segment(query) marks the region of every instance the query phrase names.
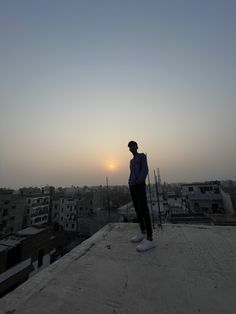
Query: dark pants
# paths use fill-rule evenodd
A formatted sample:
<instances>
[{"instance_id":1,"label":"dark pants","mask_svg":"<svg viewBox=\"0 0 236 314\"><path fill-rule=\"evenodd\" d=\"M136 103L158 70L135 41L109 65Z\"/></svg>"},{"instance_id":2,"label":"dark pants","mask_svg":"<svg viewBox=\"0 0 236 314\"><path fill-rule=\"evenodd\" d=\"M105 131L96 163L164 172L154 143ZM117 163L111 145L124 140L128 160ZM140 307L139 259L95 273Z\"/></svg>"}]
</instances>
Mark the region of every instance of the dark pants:
<instances>
[{"instance_id":1,"label":"dark pants","mask_svg":"<svg viewBox=\"0 0 236 314\"><path fill-rule=\"evenodd\" d=\"M140 226L141 231L143 234L146 230L148 240L152 240L152 227L151 222L148 205L147 204L146 191L146 187L145 183L141 183L134 186L130 186L130 190L133 202L133 203L137 216Z\"/></svg>"}]
</instances>

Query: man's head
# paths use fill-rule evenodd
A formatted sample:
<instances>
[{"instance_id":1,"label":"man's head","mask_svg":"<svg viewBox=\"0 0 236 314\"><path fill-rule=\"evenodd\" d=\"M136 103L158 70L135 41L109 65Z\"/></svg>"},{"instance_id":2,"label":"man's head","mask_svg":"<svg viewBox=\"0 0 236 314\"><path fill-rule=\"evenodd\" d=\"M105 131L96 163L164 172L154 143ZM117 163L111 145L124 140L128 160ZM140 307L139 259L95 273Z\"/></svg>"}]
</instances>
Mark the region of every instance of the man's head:
<instances>
[{"instance_id":1,"label":"man's head","mask_svg":"<svg viewBox=\"0 0 236 314\"><path fill-rule=\"evenodd\" d=\"M130 141L128 144L129 149L132 154L136 154L138 149L138 144L134 141Z\"/></svg>"}]
</instances>

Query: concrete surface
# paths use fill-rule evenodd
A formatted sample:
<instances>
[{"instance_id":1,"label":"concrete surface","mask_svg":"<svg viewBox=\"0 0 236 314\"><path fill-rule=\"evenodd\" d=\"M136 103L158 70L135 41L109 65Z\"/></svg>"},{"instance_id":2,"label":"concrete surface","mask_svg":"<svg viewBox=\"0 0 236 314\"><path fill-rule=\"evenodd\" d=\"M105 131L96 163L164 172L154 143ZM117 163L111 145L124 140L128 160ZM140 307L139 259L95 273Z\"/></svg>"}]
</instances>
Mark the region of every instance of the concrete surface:
<instances>
[{"instance_id":1,"label":"concrete surface","mask_svg":"<svg viewBox=\"0 0 236 314\"><path fill-rule=\"evenodd\" d=\"M108 225L73 250L61 259L0 300L0 313L8 314L69 313L99 314L114 313L183 314L199 313L216 314L232 314L236 312L236 227L187 225L164 225L163 231L155 229L155 236L156 248L145 253L139 253L135 251L135 244L130 243L129 240L139 227L135 224L120 223Z\"/></svg>"}]
</instances>

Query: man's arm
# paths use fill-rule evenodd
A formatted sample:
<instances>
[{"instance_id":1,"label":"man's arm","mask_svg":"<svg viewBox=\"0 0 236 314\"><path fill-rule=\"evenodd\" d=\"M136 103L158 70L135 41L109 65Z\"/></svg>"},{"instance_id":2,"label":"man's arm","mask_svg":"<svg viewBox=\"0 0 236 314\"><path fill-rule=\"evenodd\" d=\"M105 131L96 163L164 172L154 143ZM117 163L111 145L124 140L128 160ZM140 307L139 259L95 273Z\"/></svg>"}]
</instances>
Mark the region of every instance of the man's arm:
<instances>
[{"instance_id":1,"label":"man's arm","mask_svg":"<svg viewBox=\"0 0 236 314\"><path fill-rule=\"evenodd\" d=\"M145 182L148 172L148 168L147 159L146 155L142 153L141 155L140 153L140 164L141 162L139 174L137 180L138 185L140 183L141 183Z\"/></svg>"}]
</instances>

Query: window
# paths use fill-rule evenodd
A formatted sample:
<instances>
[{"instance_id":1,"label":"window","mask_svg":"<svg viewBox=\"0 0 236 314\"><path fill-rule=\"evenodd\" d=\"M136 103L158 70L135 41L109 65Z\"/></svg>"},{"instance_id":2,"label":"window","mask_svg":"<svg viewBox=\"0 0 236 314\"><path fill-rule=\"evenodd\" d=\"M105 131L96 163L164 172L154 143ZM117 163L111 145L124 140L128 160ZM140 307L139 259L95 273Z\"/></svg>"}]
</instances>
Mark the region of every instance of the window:
<instances>
[{"instance_id":1,"label":"window","mask_svg":"<svg viewBox=\"0 0 236 314\"><path fill-rule=\"evenodd\" d=\"M213 188L210 186L204 186L200 187L200 189L201 193L205 193L211 191L212 191Z\"/></svg>"},{"instance_id":2,"label":"window","mask_svg":"<svg viewBox=\"0 0 236 314\"><path fill-rule=\"evenodd\" d=\"M199 209L199 204L200 203L196 202L194 204L194 209Z\"/></svg>"},{"instance_id":3,"label":"window","mask_svg":"<svg viewBox=\"0 0 236 314\"><path fill-rule=\"evenodd\" d=\"M8 214L8 209L4 209L3 212L3 216L7 216Z\"/></svg>"},{"instance_id":4,"label":"window","mask_svg":"<svg viewBox=\"0 0 236 314\"><path fill-rule=\"evenodd\" d=\"M189 188L188 186L188 191L193 191L193 187L191 185Z\"/></svg>"},{"instance_id":5,"label":"window","mask_svg":"<svg viewBox=\"0 0 236 314\"><path fill-rule=\"evenodd\" d=\"M22 245L20 244L16 246L9 250L7 256L7 269L8 269L19 263L20 263L21 259L22 251Z\"/></svg>"},{"instance_id":6,"label":"window","mask_svg":"<svg viewBox=\"0 0 236 314\"><path fill-rule=\"evenodd\" d=\"M43 264L44 249L40 249L38 252L38 268L42 266Z\"/></svg>"}]
</instances>

